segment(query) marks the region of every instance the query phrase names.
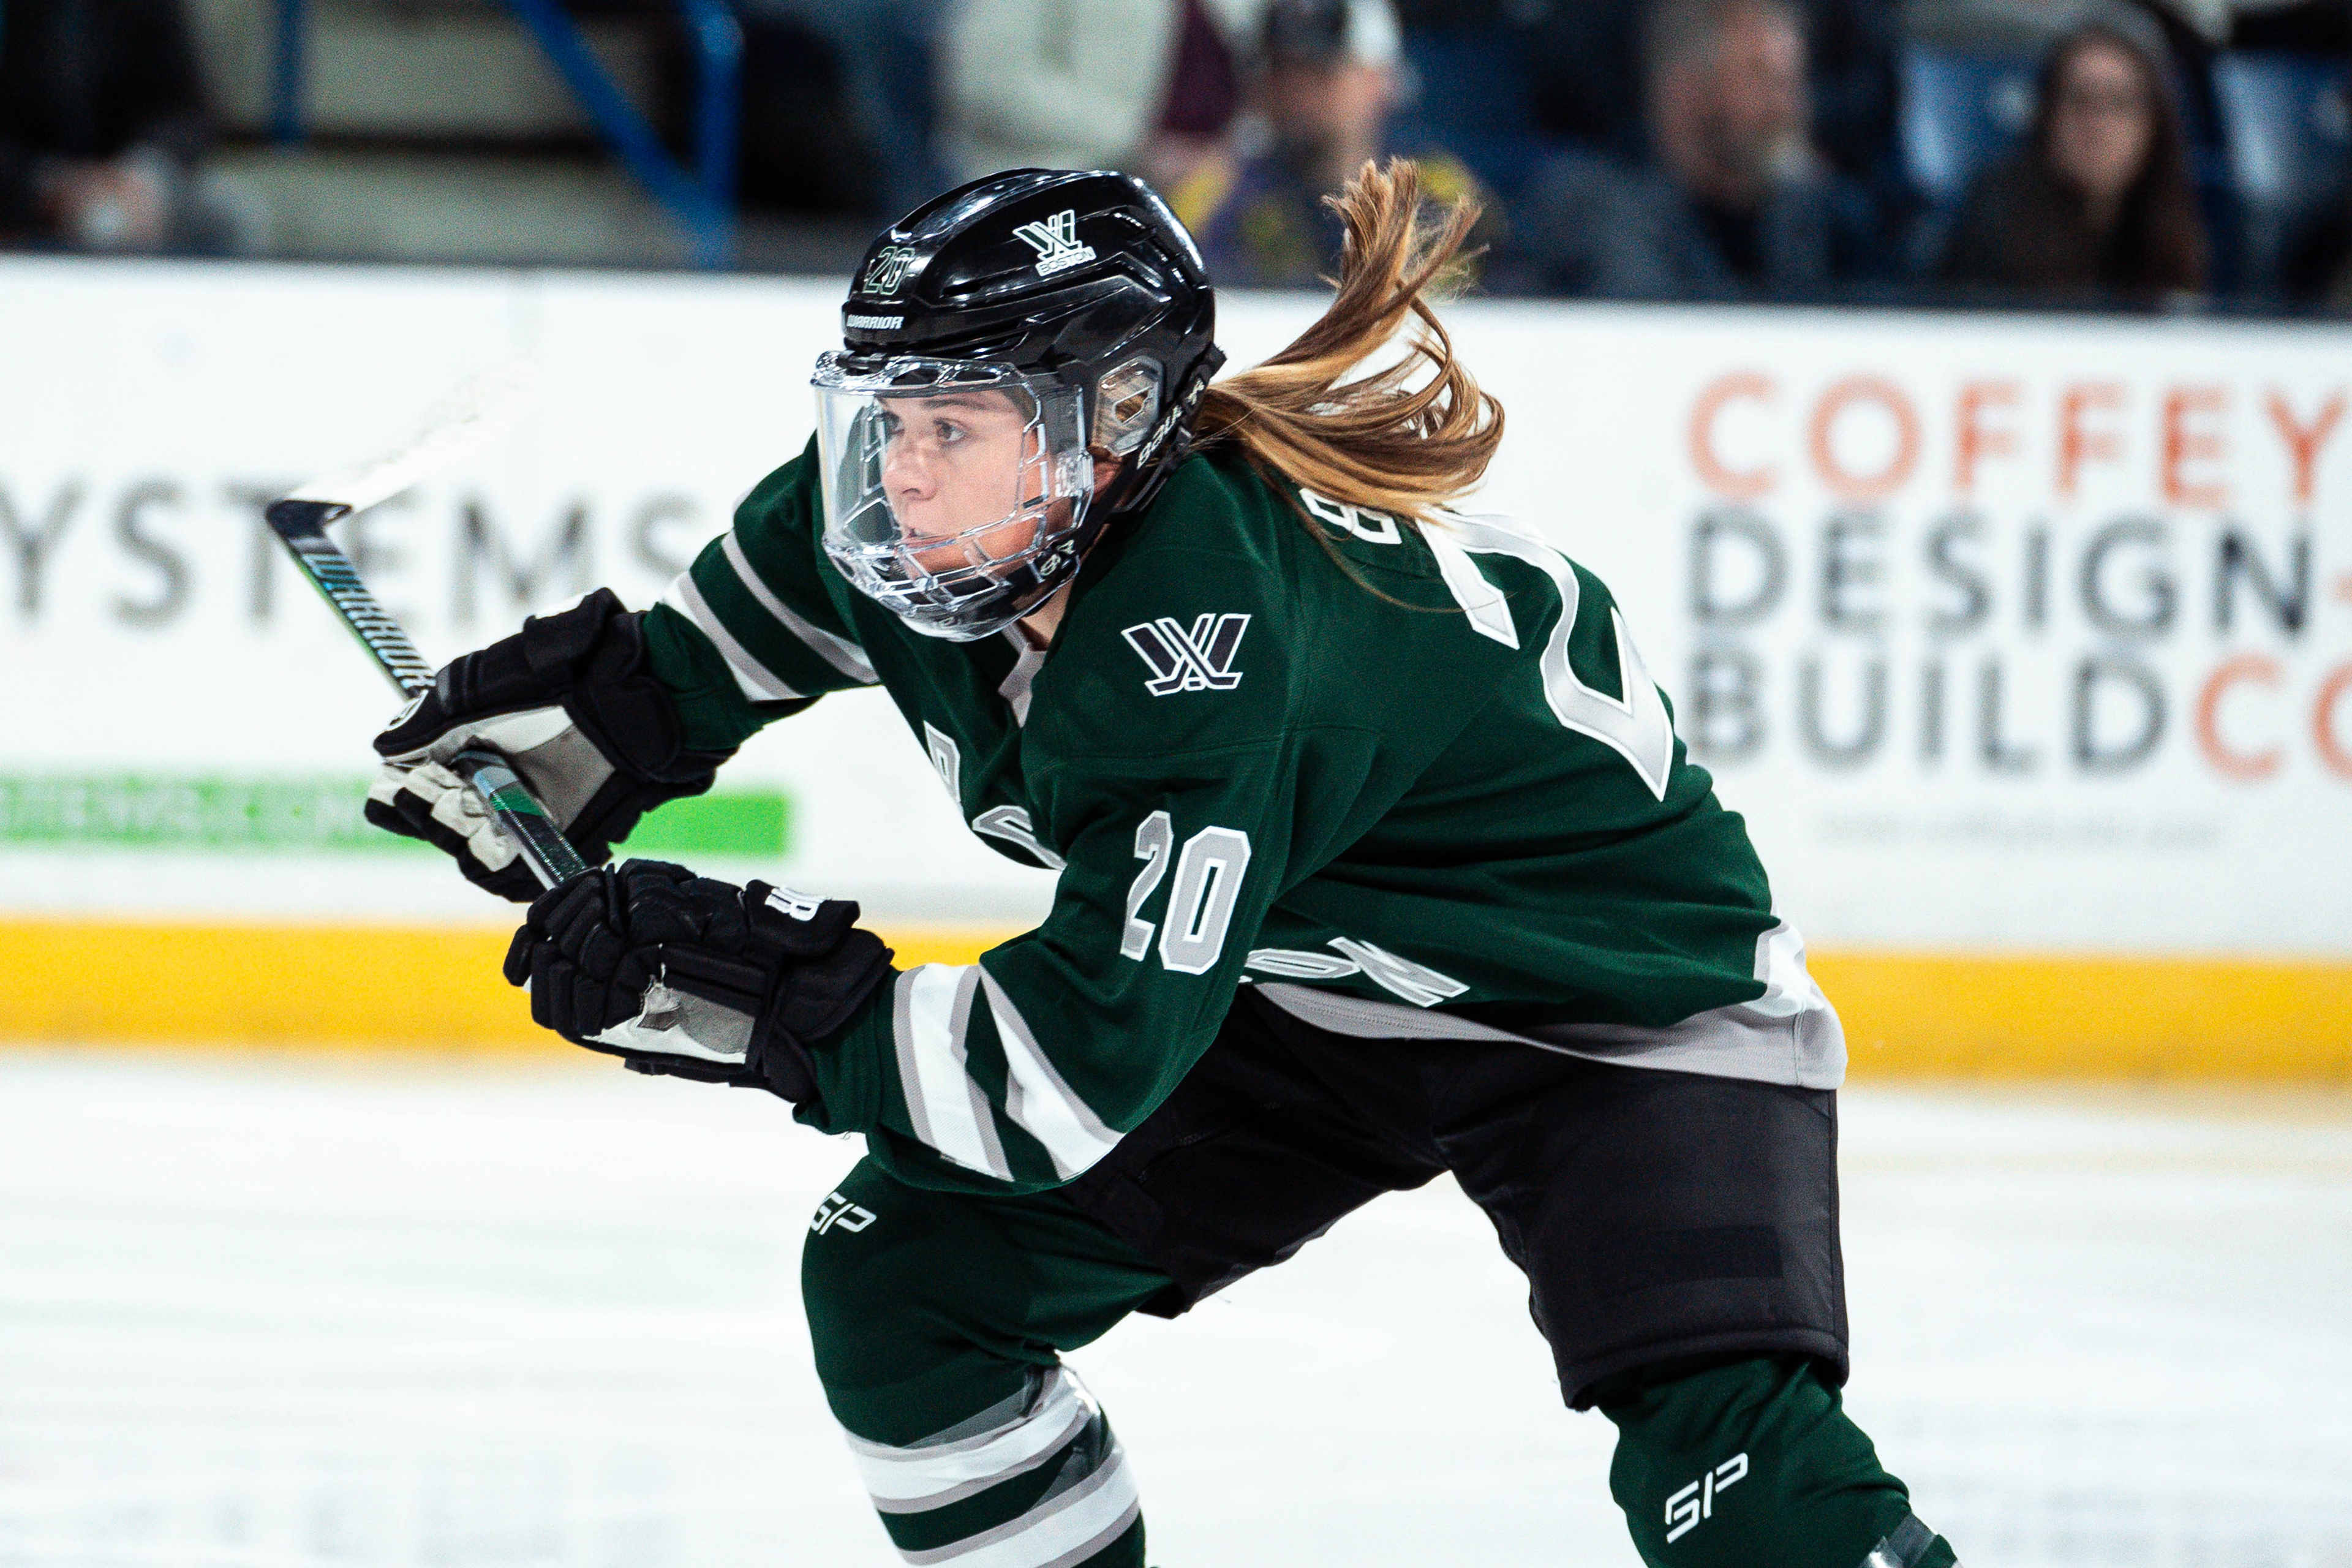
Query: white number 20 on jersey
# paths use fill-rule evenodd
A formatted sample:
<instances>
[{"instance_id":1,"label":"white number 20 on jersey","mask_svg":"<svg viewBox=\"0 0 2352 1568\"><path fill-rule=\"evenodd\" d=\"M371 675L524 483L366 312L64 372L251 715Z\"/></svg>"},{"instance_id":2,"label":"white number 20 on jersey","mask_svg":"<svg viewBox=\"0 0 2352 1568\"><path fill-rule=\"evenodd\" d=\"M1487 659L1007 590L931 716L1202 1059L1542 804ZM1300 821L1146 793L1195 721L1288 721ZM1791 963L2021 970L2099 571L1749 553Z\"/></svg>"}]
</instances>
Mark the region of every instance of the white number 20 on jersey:
<instances>
[{"instance_id":1,"label":"white number 20 on jersey","mask_svg":"<svg viewBox=\"0 0 2352 1568\"><path fill-rule=\"evenodd\" d=\"M1135 856L1146 863L1129 889L1120 950L1123 957L1140 962L1149 956L1156 929L1161 963L1169 970L1192 974L1206 973L1216 965L1223 946L1252 849L1246 833L1220 826L1205 827L1187 840L1180 853L1174 853L1174 826L1169 812L1151 812L1136 829ZM1160 926L1139 916L1168 874L1172 858L1176 875Z\"/></svg>"}]
</instances>

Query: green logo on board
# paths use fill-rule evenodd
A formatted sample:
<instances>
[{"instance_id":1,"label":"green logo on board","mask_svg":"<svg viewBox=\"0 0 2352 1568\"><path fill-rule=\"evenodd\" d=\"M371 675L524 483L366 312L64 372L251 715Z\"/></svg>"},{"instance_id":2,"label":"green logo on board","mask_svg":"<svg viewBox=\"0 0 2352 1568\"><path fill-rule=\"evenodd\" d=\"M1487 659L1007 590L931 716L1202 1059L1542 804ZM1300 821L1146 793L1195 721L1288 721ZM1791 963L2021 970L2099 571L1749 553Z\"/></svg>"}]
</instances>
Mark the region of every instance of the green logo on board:
<instances>
[{"instance_id":1,"label":"green logo on board","mask_svg":"<svg viewBox=\"0 0 2352 1568\"><path fill-rule=\"evenodd\" d=\"M373 828L361 816L371 779L362 775L283 775L258 777L203 775L60 774L0 775L0 848L144 848L228 853L404 853L426 849L423 844ZM716 793L671 802L649 814L616 854L669 858L706 855L770 858L782 857L789 844L790 800L781 791Z\"/></svg>"}]
</instances>

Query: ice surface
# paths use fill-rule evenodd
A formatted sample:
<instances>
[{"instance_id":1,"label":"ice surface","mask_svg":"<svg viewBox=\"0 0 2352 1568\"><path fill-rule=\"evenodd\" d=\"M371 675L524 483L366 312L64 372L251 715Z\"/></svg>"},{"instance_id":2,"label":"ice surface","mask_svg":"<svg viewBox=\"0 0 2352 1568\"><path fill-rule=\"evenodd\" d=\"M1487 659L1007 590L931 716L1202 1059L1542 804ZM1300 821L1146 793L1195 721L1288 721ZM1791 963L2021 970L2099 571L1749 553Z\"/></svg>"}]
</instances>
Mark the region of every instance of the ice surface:
<instances>
[{"instance_id":1,"label":"ice surface","mask_svg":"<svg viewBox=\"0 0 2352 1568\"><path fill-rule=\"evenodd\" d=\"M794 1283L804 1220L857 1151L793 1126L774 1100L552 1058L547 1068L24 1050L0 1051L0 1568L721 1568L890 1563L809 1368ZM1845 1097L1846 1235L1857 1365L1849 1404L1970 1568L2352 1568L2352 1102L2336 1099L1859 1090ZM1373 1205L1300 1256L1173 1324L1139 1319L1075 1359L1127 1441L1144 1485L1155 1562L1171 1568L1633 1567L1606 1484L1611 1428L1559 1409L1547 1355L1483 1217L1444 1184Z\"/></svg>"}]
</instances>

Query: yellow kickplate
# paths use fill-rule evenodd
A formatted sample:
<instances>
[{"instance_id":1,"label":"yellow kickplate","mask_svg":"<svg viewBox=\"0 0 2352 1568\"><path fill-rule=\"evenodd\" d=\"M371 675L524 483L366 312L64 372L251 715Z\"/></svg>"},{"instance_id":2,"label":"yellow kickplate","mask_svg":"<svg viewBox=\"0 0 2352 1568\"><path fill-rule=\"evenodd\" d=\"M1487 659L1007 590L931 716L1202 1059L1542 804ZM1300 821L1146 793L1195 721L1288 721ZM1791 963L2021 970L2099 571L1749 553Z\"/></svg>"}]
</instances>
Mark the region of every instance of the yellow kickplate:
<instances>
[{"instance_id":1,"label":"yellow kickplate","mask_svg":"<svg viewBox=\"0 0 2352 1568\"><path fill-rule=\"evenodd\" d=\"M551 1038L530 1024L527 999L499 978L508 930L0 921L0 1040L22 1042L139 1042L479 1051L543 1051ZM2232 959L1878 953L1847 951L1813 954L1811 968L1843 1017L1855 1076L2242 1078L2352 1080L2352 963ZM905 927L886 931L901 964L968 962L1009 933L993 930Z\"/></svg>"},{"instance_id":2,"label":"yellow kickplate","mask_svg":"<svg viewBox=\"0 0 2352 1568\"><path fill-rule=\"evenodd\" d=\"M543 1050L554 1038L531 1024L527 994L506 984L500 972L512 930L309 925L185 925L121 922L0 921L0 1040L49 1043L94 1041L418 1048L481 1051ZM970 963L1004 932L909 931L888 933L902 966L929 962Z\"/></svg>"},{"instance_id":3,"label":"yellow kickplate","mask_svg":"<svg viewBox=\"0 0 2352 1568\"><path fill-rule=\"evenodd\" d=\"M1854 1076L2231 1078L2352 1080L2352 963L2227 958L1906 954L1834 952L1808 957L1811 972L1842 1015Z\"/></svg>"}]
</instances>

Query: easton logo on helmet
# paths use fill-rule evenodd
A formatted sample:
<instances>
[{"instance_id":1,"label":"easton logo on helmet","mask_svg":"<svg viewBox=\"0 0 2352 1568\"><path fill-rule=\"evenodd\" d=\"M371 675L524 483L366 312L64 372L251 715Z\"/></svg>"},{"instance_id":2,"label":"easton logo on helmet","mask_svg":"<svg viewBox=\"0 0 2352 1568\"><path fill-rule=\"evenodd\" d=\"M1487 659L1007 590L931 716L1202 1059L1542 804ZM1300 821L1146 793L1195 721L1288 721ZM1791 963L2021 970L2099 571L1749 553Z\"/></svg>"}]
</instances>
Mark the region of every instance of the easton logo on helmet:
<instances>
[{"instance_id":1,"label":"easton logo on helmet","mask_svg":"<svg viewBox=\"0 0 2352 1568\"><path fill-rule=\"evenodd\" d=\"M916 251L905 247L888 247L877 252L869 267L864 283L866 292L887 294L895 292L903 283L916 258Z\"/></svg>"},{"instance_id":2,"label":"easton logo on helmet","mask_svg":"<svg viewBox=\"0 0 2352 1568\"><path fill-rule=\"evenodd\" d=\"M1018 226L1014 235L1037 251L1036 273L1043 278L1095 259L1095 249L1077 241L1076 209L1067 209L1045 220Z\"/></svg>"}]
</instances>

